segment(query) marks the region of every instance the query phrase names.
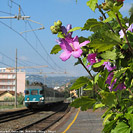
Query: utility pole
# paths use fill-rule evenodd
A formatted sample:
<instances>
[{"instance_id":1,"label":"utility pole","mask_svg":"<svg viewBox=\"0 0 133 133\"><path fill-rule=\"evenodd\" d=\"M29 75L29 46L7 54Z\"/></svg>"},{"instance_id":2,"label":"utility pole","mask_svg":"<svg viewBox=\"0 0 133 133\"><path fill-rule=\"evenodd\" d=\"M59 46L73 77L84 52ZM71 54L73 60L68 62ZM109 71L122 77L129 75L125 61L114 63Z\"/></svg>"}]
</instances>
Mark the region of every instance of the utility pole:
<instances>
[{"instance_id":1,"label":"utility pole","mask_svg":"<svg viewBox=\"0 0 133 133\"><path fill-rule=\"evenodd\" d=\"M16 67L16 77L15 90L15 108L17 108L17 48L16 51L16 65L15 63Z\"/></svg>"}]
</instances>

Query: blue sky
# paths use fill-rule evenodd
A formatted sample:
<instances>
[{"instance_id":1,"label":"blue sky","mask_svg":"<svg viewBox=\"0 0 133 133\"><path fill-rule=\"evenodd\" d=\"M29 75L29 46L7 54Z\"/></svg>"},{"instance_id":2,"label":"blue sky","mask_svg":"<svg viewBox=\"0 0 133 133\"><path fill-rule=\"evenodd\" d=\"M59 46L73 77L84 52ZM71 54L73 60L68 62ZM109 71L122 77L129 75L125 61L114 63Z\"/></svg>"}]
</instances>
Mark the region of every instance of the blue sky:
<instances>
[{"instance_id":1,"label":"blue sky","mask_svg":"<svg viewBox=\"0 0 133 133\"><path fill-rule=\"evenodd\" d=\"M87 19L92 18L97 18L101 15L96 11L96 13L92 12L86 5L87 0L78 0L77 4L75 0L0 0L0 16L11 16L7 13L15 14L18 15L18 5L22 6L22 16L24 12L24 14L31 17L30 19L40 23L44 25L45 29L43 30L39 30L35 31L35 34L32 32L23 33L24 38L30 43L27 43L18 33L26 31L31 29L29 23L33 29L37 29L41 27L39 24L31 22L27 23L27 22L23 20L12 19L0 19L0 33L0 67L15 66L15 52L17 47L18 53L18 66L31 66L48 65L48 68L41 69L44 72L66 71L70 74L66 76L76 76L87 75L87 74L81 65L75 66L72 65L78 60L72 57L65 62L61 61L59 58L60 53L56 55L49 55L52 48L56 43L57 36L52 34L50 30L50 26L53 25L54 21L61 20L65 26L68 24L72 24L73 27L79 26L83 26ZM125 4L121 10L122 16L129 16L128 11L131 6L132 0L125 0ZM85 32L76 31L73 35L83 36L87 37L92 33L83 31ZM40 69L31 69L26 69L26 71L40 71ZM10 29L9 26L17 32L17 33ZM9 27L5 26L4 24L8 25ZM99 3L104 1L100 0Z\"/></svg>"}]
</instances>

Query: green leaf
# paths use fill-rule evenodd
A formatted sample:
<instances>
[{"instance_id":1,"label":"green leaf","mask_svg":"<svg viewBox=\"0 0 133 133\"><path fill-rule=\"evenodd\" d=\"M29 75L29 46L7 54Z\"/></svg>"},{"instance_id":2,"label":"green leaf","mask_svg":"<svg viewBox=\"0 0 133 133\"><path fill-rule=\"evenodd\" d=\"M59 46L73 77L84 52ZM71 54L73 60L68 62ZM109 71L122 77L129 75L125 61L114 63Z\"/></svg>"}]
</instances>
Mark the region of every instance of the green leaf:
<instances>
[{"instance_id":1,"label":"green leaf","mask_svg":"<svg viewBox=\"0 0 133 133\"><path fill-rule=\"evenodd\" d=\"M102 103L103 103L107 106L114 106L117 100L116 99L116 95L112 92L103 92L101 93L102 99Z\"/></svg>"},{"instance_id":2,"label":"green leaf","mask_svg":"<svg viewBox=\"0 0 133 133\"><path fill-rule=\"evenodd\" d=\"M84 65L88 64L87 63L87 57L84 57L82 60Z\"/></svg>"},{"instance_id":3,"label":"green leaf","mask_svg":"<svg viewBox=\"0 0 133 133\"><path fill-rule=\"evenodd\" d=\"M100 72L99 76L98 74L99 78L97 77L98 78L97 82L98 86L102 89L104 89L106 84L105 83L107 79L109 73L107 69L105 69L104 72Z\"/></svg>"},{"instance_id":4,"label":"green leaf","mask_svg":"<svg viewBox=\"0 0 133 133\"><path fill-rule=\"evenodd\" d=\"M102 65L104 65L102 64L108 60L102 60L99 62L95 63L92 65L94 69L95 68L100 67Z\"/></svg>"},{"instance_id":5,"label":"green leaf","mask_svg":"<svg viewBox=\"0 0 133 133\"><path fill-rule=\"evenodd\" d=\"M133 22L133 14L132 14L129 19L129 24L130 26Z\"/></svg>"},{"instance_id":6,"label":"green leaf","mask_svg":"<svg viewBox=\"0 0 133 133\"><path fill-rule=\"evenodd\" d=\"M101 54L100 56L104 59L108 59L115 60L117 55L115 51L106 51L106 52Z\"/></svg>"},{"instance_id":7,"label":"green leaf","mask_svg":"<svg viewBox=\"0 0 133 133\"><path fill-rule=\"evenodd\" d=\"M89 40L89 39L82 36L77 39L79 39L79 43L81 43L87 40Z\"/></svg>"},{"instance_id":8,"label":"green leaf","mask_svg":"<svg viewBox=\"0 0 133 133\"><path fill-rule=\"evenodd\" d=\"M110 49L113 48L114 44L115 46L116 44L112 42L106 41L102 42L104 41L95 40L95 41L89 43L90 46L98 50L98 52L102 52Z\"/></svg>"},{"instance_id":9,"label":"green leaf","mask_svg":"<svg viewBox=\"0 0 133 133\"><path fill-rule=\"evenodd\" d=\"M98 83L97 82L101 73L100 72L98 73L97 74L94 78L94 83Z\"/></svg>"},{"instance_id":10,"label":"green leaf","mask_svg":"<svg viewBox=\"0 0 133 133\"><path fill-rule=\"evenodd\" d=\"M51 51L50 55L51 54L56 54L60 51L62 50L60 46L61 45L55 45Z\"/></svg>"},{"instance_id":11,"label":"green leaf","mask_svg":"<svg viewBox=\"0 0 133 133\"><path fill-rule=\"evenodd\" d=\"M103 130L104 132L105 133L110 133L113 128L116 124L117 121L115 120L110 121L108 124L105 125ZM116 133L117 133L117 132L116 131Z\"/></svg>"},{"instance_id":12,"label":"green leaf","mask_svg":"<svg viewBox=\"0 0 133 133\"><path fill-rule=\"evenodd\" d=\"M126 120L127 119L130 126L133 132L133 114L126 113L125 116Z\"/></svg>"},{"instance_id":13,"label":"green leaf","mask_svg":"<svg viewBox=\"0 0 133 133\"><path fill-rule=\"evenodd\" d=\"M70 90L76 89L75 90L80 88L87 84L88 85L91 87L92 87L92 82L90 81L91 80L86 77L82 77L78 78L75 82L70 88Z\"/></svg>"},{"instance_id":14,"label":"green leaf","mask_svg":"<svg viewBox=\"0 0 133 133\"><path fill-rule=\"evenodd\" d=\"M113 17L109 17L103 21L105 23L109 22L114 19L113 18Z\"/></svg>"},{"instance_id":15,"label":"green leaf","mask_svg":"<svg viewBox=\"0 0 133 133\"><path fill-rule=\"evenodd\" d=\"M93 112L94 111L97 109L105 106L106 105L101 103L99 104L95 104L93 108Z\"/></svg>"},{"instance_id":16,"label":"green leaf","mask_svg":"<svg viewBox=\"0 0 133 133\"><path fill-rule=\"evenodd\" d=\"M69 33L77 30L81 30L83 28L81 27L75 27L71 29L67 32Z\"/></svg>"},{"instance_id":17,"label":"green leaf","mask_svg":"<svg viewBox=\"0 0 133 133\"><path fill-rule=\"evenodd\" d=\"M127 31L127 35L129 42L132 43L133 41L133 33L131 31ZM130 45L131 45L132 44L130 44Z\"/></svg>"},{"instance_id":18,"label":"green leaf","mask_svg":"<svg viewBox=\"0 0 133 133\"><path fill-rule=\"evenodd\" d=\"M95 11L96 7L96 2L97 4L98 0L89 0L89 2L88 0L86 4L88 4L86 5L90 7L92 11Z\"/></svg>"},{"instance_id":19,"label":"green leaf","mask_svg":"<svg viewBox=\"0 0 133 133\"><path fill-rule=\"evenodd\" d=\"M106 51L112 48L116 45L120 45L121 40L120 39L118 36L111 32L105 32L100 35L102 36L101 39L96 39L92 41L88 44L89 46L94 48L98 50L98 52L101 52Z\"/></svg>"},{"instance_id":20,"label":"green leaf","mask_svg":"<svg viewBox=\"0 0 133 133\"><path fill-rule=\"evenodd\" d=\"M127 111L128 109L128 113L131 113L129 114L133 113L133 105L129 107L128 107Z\"/></svg>"},{"instance_id":21,"label":"green leaf","mask_svg":"<svg viewBox=\"0 0 133 133\"><path fill-rule=\"evenodd\" d=\"M129 127L126 123L122 122L119 122L113 131L113 133L131 133L131 128L129 128Z\"/></svg>"},{"instance_id":22,"label":"green leaf","mask_svg":"<svg viewBox=\"0 0 133 133\"><path fill-rule=\"evenodd\" d=\"M74 102L70 103L72 104L70 105L76 108L77 108L81 107L81 110L84 111L88 109L92 108L92 107L96 102L96 100L94 99L92 99L87 96L82 96L82 97L75 99Z\"/></svg>"},{"instance_id":23,"label":"green leaf","mask_svg":"<svg viewBox=\"0 0 133 133\"><path fill-rule=\"evenodd\" d=\"M83 90L88 91L93 90L93 88L86 88L88 87L84 88Z\"/></svg>"},{"instance_id":24,"label":"green leaf","mask_svg":"<svg viewBox=\"0 0 133 133\"><path fill-rule=\"evenodd\" d=\"M108 41L113 42L116 44L119 43L121 43L121 40L119 36L111 32L106 32L108 31L104 32L105 39L106 37Z\"/></svg>"},{"instance_id":25,"label":"green leaf","mask_svg":"<svg viewBox=\"0 0 133 133\"><path fill-rule=\"evenodd\" d=\"M103 125L105 125L105 124L108 120L113 114L114 113L109 113L111 114L107 114L103 121Z\"/></svg>"},{"instance_id":26,"label":"green leaf","mask_svg":"<svg viewBox=\"0 0 133 133\"><path fill-rule=\"evenodd\" d=\"M61 33L63 32L58 32L58 38L65 38L63 34Z\"/></svg>"},{"instance_id":27,"label":"green leaf","mask_svg":"<svg viewBox=\"0 0 133 133\"><path fill-rule=\"evenodd\" d=\"M99 30L100 29L101 29L104 24L102 22L98 22L97 19L88 19L84 25L83 30L89 30L94 32Z\"/></svg>"},{"instance_id":28,"label":"green leaf","mask_svg":"<svg viewBox=\"0 0 133 133\"><path fill-rule=\"evenodd\" d=\"M114 80L120 78L122 75L122 78L124 73L125 73L128 68L128 67L124 68L119 69L121 70L114 71L114 73L113 77L111 81L111 85L112 84Z\"/></svg>"},{"instance_id":29,"label":"green leaf","mask_svg":"<svg viewBox=\"0 0 133 133\"><path fill-rule=\"evenodd\" d=\"M111 109L112 111L112 107L109 107L101 117L101 118L105 118L106 116L106 115L110 114L111 111L112 113Z\"/></svg>"},{"instance_id":30,"label":"green leaf","mask_svg":"<svg viewBox=\"0 0 133 133\"><path fill-rule=\"evenodd\" d=\"M119 37L113 33L109 32L105 32L100 35L102 36L101 39L96 39L92 41L88 44L89 46L94 48L98 50L98 52L101 52L106 51L112 48L116 45L120 45L121 41Z\"/></svg>"},{"instance_id":31,"label":"green leaf","mask_svg":"<svg viewBox=\"0 0 133 133\"><path fill-rule=\"evenodd\" d=\"M122 17L122 16L120 12L119 13L119 9L123 6L121 5L119 6L113 6L113 8L109 11L107 13L109 17L102 22L106 23L109 22L114 19L116 19L116 13L117 13L121 21Z\"/></svg>"}]
</instances>

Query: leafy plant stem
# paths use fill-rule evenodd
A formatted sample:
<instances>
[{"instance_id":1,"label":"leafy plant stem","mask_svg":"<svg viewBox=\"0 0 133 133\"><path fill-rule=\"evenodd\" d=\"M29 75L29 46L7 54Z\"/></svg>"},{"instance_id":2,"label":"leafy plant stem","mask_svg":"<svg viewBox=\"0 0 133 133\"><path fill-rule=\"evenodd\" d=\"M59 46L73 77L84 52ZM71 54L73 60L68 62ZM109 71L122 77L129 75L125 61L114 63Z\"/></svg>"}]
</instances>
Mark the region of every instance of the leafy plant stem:
<instances>
[{"instance_id":1,"label":"leafy plant stem","mask_svg":"<svg viewBox=\"0 0 133 133\"><path fill-rule=\"evenodd\" d=\"M99 9L99 11L103 16L105 20L106 18L106 16L105 15L98 4L96 4L98 9ZM110 24L108 22L105 24L107 24L112 32L115 33Z\"/></svg>"},{"instance_id":2,"label":"leafy plant stem","mask_svg":"<svg viewBox=\"0 0 133 133\"><path fill-rule=\"evenodd\" d=\"M133 95L132 91L128 88L129 91L131 95Z\"/></svg>"},{"instance_id":3,"label":"leafy plant stem","mask_svg":"<svg viewBox=\"0 0 133 133\"><path fill-rule=\"evenodd\" d=\"M123 27L119 18L118 14L117 13L115 14L118 22L125 36L126 42L127 43L130 50L133 55L133 50L128 40L127 35L124 28Z\"/></svg>"},{"instance_id":4,"label":"leafy plant stem","mask_svg":"<svg viewBox=\"0 0 133 133\"><path fill-rule=\"evenodd\" d=\"M79 57L78 59L79 61L85 69L89 74L90 76L93 80L94 82L94 78L91 73L86 67L83 63L81 59Z\"/></svg>"}]
</instances>

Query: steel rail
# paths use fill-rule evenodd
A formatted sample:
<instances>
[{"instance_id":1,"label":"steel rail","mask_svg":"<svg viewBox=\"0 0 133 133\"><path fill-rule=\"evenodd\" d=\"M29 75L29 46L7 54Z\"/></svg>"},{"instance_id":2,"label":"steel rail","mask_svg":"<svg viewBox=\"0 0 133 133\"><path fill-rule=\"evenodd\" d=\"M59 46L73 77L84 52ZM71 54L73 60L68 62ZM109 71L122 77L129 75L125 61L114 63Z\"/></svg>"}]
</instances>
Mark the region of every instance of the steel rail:
<instances>
[{"instance_id":1,"label":"steel rail","mask_svg":"<svg viewBox=\"0 0 133 133\"><path fill-rule=\"evenodd\" d=\"M29 129L34 130L32 129L38 125L36 124L39 124L39 128L41 125L40 123L44 123L42 124L47 123L47 119L49 121L48 119L52 119L49 117L55 117L56 114L61 113L59 112L64 110L62 109L67 109L69 110L67 111L65 110L65 113L64 113L59 117L55 120L50 122L47 126L43 127L45 126L41 127L41 131L45 131L46 130L57 122L63 117L64 117L64 115L71 109L68 109L68 103L67 105L66 105L59 109L55 112L46 117L43 118L37 121L23 127L16 130L17 132L20 131L25 131L29 130L30 131ZM39 129L40 132L40 128Z\"/></svg>"},{"instance_id":2,"label":"steel rail","mask_svg":"<svg viewBox=\"0 0 133 133\"><path fill-rule=\"evenodd\" d=\"M14 114L13 113L13 112L9 114L6 115L5 113L3 117L2 115L0 118L0 123L2 123L6 122L20 118L24 117L35 114L36 113L38 112L33 112L29 110L22 111L22 110Z\"/></svg>"}]
</instances>

